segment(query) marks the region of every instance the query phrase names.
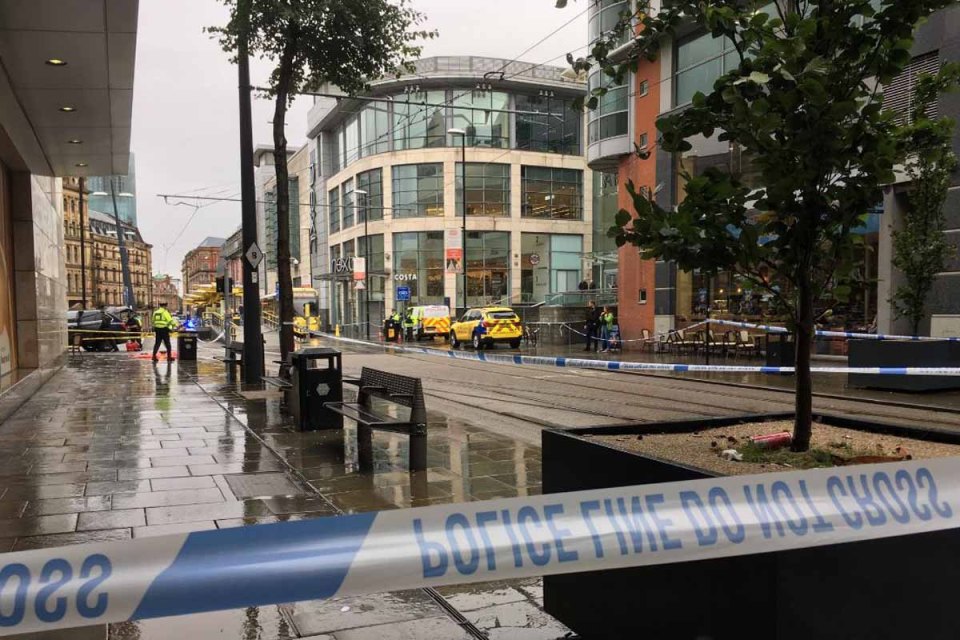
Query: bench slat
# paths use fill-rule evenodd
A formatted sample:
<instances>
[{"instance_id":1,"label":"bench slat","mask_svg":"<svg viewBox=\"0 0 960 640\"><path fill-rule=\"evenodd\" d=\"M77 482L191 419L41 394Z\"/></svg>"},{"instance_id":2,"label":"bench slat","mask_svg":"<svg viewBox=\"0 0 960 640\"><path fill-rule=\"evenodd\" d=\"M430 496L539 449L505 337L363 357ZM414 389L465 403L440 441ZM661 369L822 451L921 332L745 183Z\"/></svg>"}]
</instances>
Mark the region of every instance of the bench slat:
<instances>
[{"instance_id":1,"label":"bench slat","mask_svg":"<svg viewBox=\"0 0 960 640\"><path fill-rule=\"evenodd\" d=\"M355 403L337 402L329 403L323 405L324 407L367 426L389 425L398 426L408 426L412 424L407 421L396 419L390 419L386 417L372 412L362 405Z\"/></svg>"}]
</instances>

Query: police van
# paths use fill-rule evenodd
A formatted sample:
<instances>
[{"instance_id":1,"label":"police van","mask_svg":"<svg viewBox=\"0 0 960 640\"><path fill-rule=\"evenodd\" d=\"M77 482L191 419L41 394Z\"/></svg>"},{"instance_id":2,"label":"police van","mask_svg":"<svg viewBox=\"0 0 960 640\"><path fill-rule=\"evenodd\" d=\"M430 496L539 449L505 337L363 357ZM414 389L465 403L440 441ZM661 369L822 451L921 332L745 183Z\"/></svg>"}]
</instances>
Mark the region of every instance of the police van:
<instances>
[{"instance_id":1,"label":"police van","mask_svg":"<svg viewBox=\"0 0 960 640\"><path fill-rule=\"evenodd\" d=\"M408 340L415 340L432 339L438 337L449 339L450 329L450 311L447 305L428 305L426 306L415 306L408 309L404 319L404 327L406 331Z\"/></svg>"}]
</instances>

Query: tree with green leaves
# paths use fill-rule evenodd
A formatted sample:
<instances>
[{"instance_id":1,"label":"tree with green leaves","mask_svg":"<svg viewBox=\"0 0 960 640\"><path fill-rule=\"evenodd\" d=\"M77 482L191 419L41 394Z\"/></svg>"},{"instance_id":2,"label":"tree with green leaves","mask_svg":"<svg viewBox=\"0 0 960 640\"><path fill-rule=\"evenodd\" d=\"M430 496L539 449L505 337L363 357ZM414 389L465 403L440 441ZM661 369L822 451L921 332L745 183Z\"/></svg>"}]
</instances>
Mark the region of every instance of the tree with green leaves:
<instances>
[{"instance_id":1,"label":"tree with green leaves","mask_svg":"<svg viewBox=\"0 0 960 640\"><path fill-rule=\"evenodd\" d=\"M292 280L290 252L289 181L285 127L287 110L296 95L333 85L351 96L363 91L368 82L408 68L421 51L415 41L435 35L415 28L425 17L411 7L411 0L221 0L230 10L230 18L226 26L209 28L225 51L236 57L240 42L245 41L249 51L274 63L268 86L263 93L274 100L273 134L276 183L277 246L275 250L280 296L279 302L281 359L286 363L288 354L294 349Z\"/></svg>"},{"instance_id":2,"label":"tree with green leaves","mask_svg":"<svg viewBox=\"0 0 960 640\"><path fill-rule=\"evenodd\" d=\"M925 74L919 76L909 119L902 133L904 148L908 154L905 169L911 180L911 189L906 195L906 207L902 228L893 233L893 264L903 275L903 283L897 287L891 300L898 317L906 317L910 322L912 335L919 335L921 322L926 316L926 301L934 283L935 276L944 269L946 260L954 250L944 236L944 217L943 208L957 160L952 150L955 122L949 118L937 118L931 115L940 93L954 88L960 75L960 65L953 63L944 66L937 75Z\"/></svg>"},{"instance_id":3,"label":"tree with green leaves","mask_svg":"<svg viewBox=\"0 0 960 640\"><path fill-rule=\"evenodd\" d=\"M882 186L894 182L894 169L903 159L896 114L882 107L882 86L890 83L910 61L914 28L932 12L952 4L951 0L783 0L769 3L738 0L673 0L654 14L643 1L593 44L587 57L568 61L582 72L599 65L603 73L620 81L642 61L654 59L692 25L729 42L735 52L731 70L718 78L709 93L696 92L690 105L658 119L660 149L679 155L692 149L690 139L698 136L727 142L749 159L754 185L731 168L711 167L696 175L680 167L680 178L685 181L685 198L675 207L664 207L627 184L635 211L620 210L613 234L619 244L637 244L646 258L673 261L683 270L732 271L775 300L796 336L795 419L792 448L798 452L809 448L812 424L811 352L815 331L815 304L824 298L846 299L862 236L850 232L862 224L867 210L882 199ZM588 100L594 106L605 90L601 85ZM625 57L621 45L625 36L631 39Z\"/></svg>"}]
</instances>

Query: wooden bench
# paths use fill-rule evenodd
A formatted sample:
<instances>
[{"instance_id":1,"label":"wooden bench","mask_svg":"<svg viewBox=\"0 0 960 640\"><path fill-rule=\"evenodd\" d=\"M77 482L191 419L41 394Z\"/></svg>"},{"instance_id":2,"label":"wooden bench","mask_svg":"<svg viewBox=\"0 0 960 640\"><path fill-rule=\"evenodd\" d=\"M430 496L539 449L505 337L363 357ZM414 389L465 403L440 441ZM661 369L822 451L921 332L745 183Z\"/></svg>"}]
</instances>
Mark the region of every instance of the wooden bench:
<instances>
[{"instance_id":1,"label":"wooden bench","mask_svg":"<svg viewBox=\"0 0 960 640\"><path fill-rule=\"evenodd\" d=\"M422 471L427 467L427 418L421 379L364 367L359 379L343 379L347 383L359 386L357 402L326 402L323 407L357 422L358 428L358 447L361 470L370 470L373 466L372 443L372 430L377 429L407 434L409 438L409 470ZM403 417L384 410L382 404L405 407L410 409L408 416Z\"/></svg>"}]
</instances>

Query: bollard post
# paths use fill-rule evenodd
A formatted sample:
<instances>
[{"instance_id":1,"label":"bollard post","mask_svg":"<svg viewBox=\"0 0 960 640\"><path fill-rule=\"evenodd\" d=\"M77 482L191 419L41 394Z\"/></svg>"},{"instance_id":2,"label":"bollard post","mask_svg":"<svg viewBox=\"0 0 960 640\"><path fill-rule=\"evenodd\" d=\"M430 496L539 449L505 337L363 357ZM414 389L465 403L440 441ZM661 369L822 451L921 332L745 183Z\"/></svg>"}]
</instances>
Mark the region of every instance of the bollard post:
<instances>
[{"instance_id":1,"label":"bollard post","mask_svg":"<svg viewBox=\"0 0 960 640\"><path fill-rule=\"evenodd\" d=\"M335 323L334 334L336 337L340 337L340 325Z\"/></svg>"}]
</instances>

